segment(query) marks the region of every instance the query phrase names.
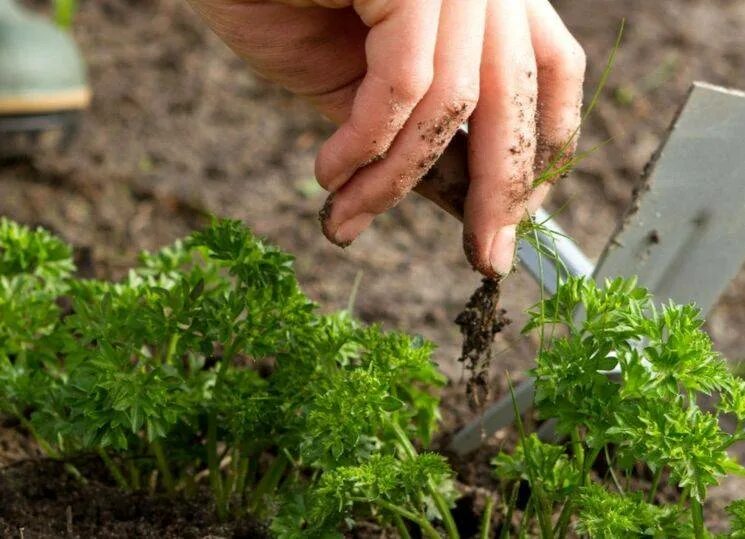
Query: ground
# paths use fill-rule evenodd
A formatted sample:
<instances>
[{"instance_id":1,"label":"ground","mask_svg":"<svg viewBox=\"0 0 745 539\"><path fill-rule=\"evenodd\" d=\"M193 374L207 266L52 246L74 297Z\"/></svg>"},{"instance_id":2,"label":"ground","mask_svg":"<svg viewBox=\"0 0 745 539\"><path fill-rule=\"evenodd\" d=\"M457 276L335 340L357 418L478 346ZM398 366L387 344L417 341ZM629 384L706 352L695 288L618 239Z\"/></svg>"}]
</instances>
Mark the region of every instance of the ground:
<instances>
[{"instance_id":1,"label":"ground","mask_svg":"<svg viewBox=\"0 0 745 539\"><path fill-rule=\"evenodd\" d=\"M0 165L0 215L49 228L74 244L81 272L103 276L120 276L143 249L155 249L191 231L213 213L238 218L297 257L296 267L305 290L327 310L346 307L357 274L362 274L354 311L364 320L424 335L438 344L437 360L458 385L462 370L455 362L461 342L453 320L479 281L462 256L459 224L415 195L384 216L352 246L344 251L329 244L320 233L316 216L325 196L312 179L314 153L332 130L309 106L251 75L237 58L198 21L185 2L178 0L101 0L83 3L73 31L89 64L94 97L78 136L65 156L51 153ZM591 257L598 257L630 199L632 189L693 80L745 88L745 48L741 47L745 15L744 0L563 0L554 3L590 56L586 94L593 92L622 18L627 18L626 33L613 74L597 108L583 129L581 148L588 149L607 141L555 188L547 206L561 209L557 218ZM518 379L530 364L532 344L518 335L523 310L538 298L538 287L520 271L503 285L503 304L515 323L506 330L494 371L495 394L504 389L504 370L510 370ZM711 315L708 326L720 351L739 360L745 339L745 273L740 273ZM470 419L457 385L446 393L445 409L449 429ZM16 461L31 451L10 434L0 437L0 462ZM738 488L726 485L713 503L720 504ZM29 523L4 521L6 525L29 527ZM44 10L47 3L38 0L33 5Z\"/></svg>"}]
</instances>

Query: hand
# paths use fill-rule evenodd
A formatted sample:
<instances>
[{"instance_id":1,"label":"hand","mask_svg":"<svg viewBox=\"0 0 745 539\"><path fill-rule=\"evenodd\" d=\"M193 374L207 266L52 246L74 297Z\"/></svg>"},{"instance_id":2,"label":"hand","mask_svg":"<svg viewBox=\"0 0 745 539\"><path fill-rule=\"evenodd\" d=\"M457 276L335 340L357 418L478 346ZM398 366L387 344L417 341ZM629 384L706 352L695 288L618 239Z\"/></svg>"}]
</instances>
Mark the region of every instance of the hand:
<instances>
[{"instance_id":1,"label":"hand","mask_svg":"<svg viewBox=\"0 0 745 539\"><path fill-rule=\"evenodd\" d=\"M279 2L240 0L189 0L219 36L263 76L310 100L321 113L340 126L321 148L316 163L316 178L331 194L322 214L324 232L331 241L343 246L354 240L378 215L395 205L412 189L440 155L460 124L469 120L469 165L471 181L465 205L464 244L471 265L488 276L507 274L513 265L517 223L539 206L551 182L533 188L534 172L571 156L579 126L585 63L584 53L547 0L286 0Z\"/></svg>"}]
</instances>

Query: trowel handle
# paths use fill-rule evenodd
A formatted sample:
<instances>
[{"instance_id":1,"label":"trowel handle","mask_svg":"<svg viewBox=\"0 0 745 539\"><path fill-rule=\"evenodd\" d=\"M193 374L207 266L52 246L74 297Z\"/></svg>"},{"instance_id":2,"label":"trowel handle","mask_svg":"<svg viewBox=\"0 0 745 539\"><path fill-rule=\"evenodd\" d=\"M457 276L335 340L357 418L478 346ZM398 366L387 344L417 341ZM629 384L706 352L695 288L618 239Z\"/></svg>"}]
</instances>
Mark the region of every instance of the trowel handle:
<instances>
[{"instance_id":1,"label":"trowel handle","mask_svg":"<svg viewBox=\"0 0 745 539\"><path fill-rule=\"evenodd\" d=\"M445 150L440 158L415 188L416 192L432 201L459 220L463 221L464 211L464 204L469 184L469 179L467 145L468 135L463 129L459 129Z\"/></svg>"}]
</instances>

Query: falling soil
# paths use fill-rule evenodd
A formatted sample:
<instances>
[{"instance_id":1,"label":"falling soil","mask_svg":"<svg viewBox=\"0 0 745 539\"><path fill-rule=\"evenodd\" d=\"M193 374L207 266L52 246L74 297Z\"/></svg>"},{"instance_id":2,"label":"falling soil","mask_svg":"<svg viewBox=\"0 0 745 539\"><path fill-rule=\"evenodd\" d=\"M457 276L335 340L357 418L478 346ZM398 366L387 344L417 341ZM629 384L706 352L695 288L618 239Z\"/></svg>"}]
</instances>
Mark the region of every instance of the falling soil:
<instances>
[{"instance_id":1,"label":"falling soil","mask_svg":"<svg viewBox=\"0 0 745 539\"><path fill-rule=\"evenodd\" d=\"M467 385L467 395L472 409L479 409L489 400L489 369L493 356L493 347L495 335L511 322L505 317L506 311L499 307L500 287L501 279L484 278L480 286L470 298L465 308L457 317L455 322L460 328L463 338L462 351L459 359L471 373Z\"/></svg>"}]
</instances>

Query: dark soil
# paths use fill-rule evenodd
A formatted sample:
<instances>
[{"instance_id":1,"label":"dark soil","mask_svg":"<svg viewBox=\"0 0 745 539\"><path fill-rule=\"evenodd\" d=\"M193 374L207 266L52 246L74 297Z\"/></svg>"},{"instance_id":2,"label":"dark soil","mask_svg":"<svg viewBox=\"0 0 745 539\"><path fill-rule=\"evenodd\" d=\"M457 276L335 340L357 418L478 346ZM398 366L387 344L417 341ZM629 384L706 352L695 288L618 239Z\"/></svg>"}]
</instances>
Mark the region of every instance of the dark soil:
<instances>
[{"instance_id":1,"label":"dark soil","mask_svg":"<svg viewBox=\"0 0 745 539\"><path fill-rule=\"evenodd\" d=\"M455 322L460 328L463 338L462 349L459 361L466 365L470 375L466 385L469 404L473 410L479 410L487 403L489 396L489 369L493 358L496 335L502 331L510 322L506 317L506 311L500 307L500 279L484 278L480 287L471 296L464 310L456 317Z\"/></svg>"},{"instance_id":2,"label":"dark soil","mask_svg":"<svg viewBox=\"0 0 745 539\"><path fill-rule=\"evenodd\" d=\"M345 308L357 273L364 272L355 311L361 319L425 336L439 344L436 358L453 382L443 395L443 431L450 431L474 418L466 400L460 356L461 336L453 321L480 280L463 256L460 224L420 197L409 197L385 215L345 251L330 244L319 231L317 216L325 197L312 178L314 154L332 129L309 106L251 75L234 55L199 22L183 0L100 0L82 3L74 31L89 65L95 99L82 122L80 133L65 156L49 152L0 166L0 214L25 223L44 225L74 244L81 272L106 278L123 275L142 249L156 249L202 224L211 212L244 220L256 231L297 256L296 266L303 288L327 309ZM575 172L554 187L548 209L560 209L558 220L590 256L597 257L630 203L632 190L694 79L745 88L744 0L557 0L554 4L590 55L586 94L593 92L622 18L627 18L626 33L611 80L596 110L583 129L580 151L611 141L581 163ZM78 489L56 469L30 463L8 469L0 478L3 500L15 499L12 519L3 513L3 526L16 537L20 526L57 536L67 534L67 506L73 512L73 532L86 537L104 536L116 528L125 536L165 537L181 518L185 526L175 536L232 534L208 521L199 507L118 497L105 482L91 490ZM519 334L526 308L538 299L538 287L519 270L502 284L501 305L515 321L499 336L489 378L492 399L505 393L505 370L518 379L530 365L535 343ZM745 271L731 285L709 318L708 327L720 351L738 360L745 345ZM488 460L502 444L510 444L515 434L506 430L494 436L483 450L457 466L460 482L492 489ZM35 457L33 446L15 428L0 429L0 466ZM138 509L137 523L106 525L85 507L107 507L107 498ZM709 505L716 510L743 493L743 483L733 480L714 491ZM461 213L463 193L442 192L441 203L453 214ZM31 487L43 484L55 487L42 498ZM48 9L48 0L30 0L37 8ZM433 189L426 181L418 190Z\"/></svg>"},{"instance_id":3,"label":"dark soil","mask_svg":"<svg viewBox=\"0 0 745 539\"><path fill-rule=\"evenodd\" d=\"M83 484L66 472L62 464L48 460L23 461L0 472L0 531L3 537L33 539L66 537L71 538L127 538L180 539L209 537L258 538L270 537L264 527L246 520L222 524L216 521L214 508L206 494L190 499L170 498L150 495L141 492L125 493L106 481L106 473L87 462L75 463L84 473L88 483Z\"/></svg>"}]
</instances>

